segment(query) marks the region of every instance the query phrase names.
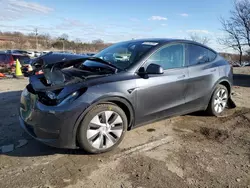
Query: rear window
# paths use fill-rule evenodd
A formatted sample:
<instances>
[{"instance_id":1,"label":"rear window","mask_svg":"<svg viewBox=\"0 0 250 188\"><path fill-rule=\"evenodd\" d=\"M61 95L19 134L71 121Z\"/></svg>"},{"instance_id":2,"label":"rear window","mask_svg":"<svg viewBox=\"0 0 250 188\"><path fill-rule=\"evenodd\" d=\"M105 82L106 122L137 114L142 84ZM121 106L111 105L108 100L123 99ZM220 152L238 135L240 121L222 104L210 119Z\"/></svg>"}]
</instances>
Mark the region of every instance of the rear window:
<instances>
[{"instance_id":1,"label":"rear window","mask_svg":"<svg viewBox=\"0 0 250 188\"><path fill-rule=\"evenodd\" d=\"M8 62L8 58L6 54L0 54L0 63L7 63Z\"/></svg>"},{"instance_id":2,"label":"rear window","mask_svg":"<svg viewBox=\"0 0 250 188\"><path fill-rule=\"evenodd\" d=\"M27 56L13 55L14 61L16 61L18 59L21 64L28 64L30 60L30 58L31 57Z\"/></svg>"}]
</instances>

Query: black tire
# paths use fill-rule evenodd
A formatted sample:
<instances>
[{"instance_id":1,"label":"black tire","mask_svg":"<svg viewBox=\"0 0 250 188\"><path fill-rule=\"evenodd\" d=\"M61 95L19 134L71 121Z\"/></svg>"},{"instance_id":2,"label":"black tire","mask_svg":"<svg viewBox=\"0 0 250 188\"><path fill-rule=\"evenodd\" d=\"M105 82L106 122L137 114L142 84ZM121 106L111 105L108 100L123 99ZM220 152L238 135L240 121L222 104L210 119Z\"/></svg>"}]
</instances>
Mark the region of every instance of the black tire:
<instances>
[{"instance_id":1,"label":"black tire","mask_svg":"<svg viewBox=\"0 0 250 188\"><path fill-rule=\"evenodd\" d=\"M213 93L207 108L206 112L210 115L217 116L217 117L221 116L224 111L226 107L224 107L222 111L220 113L216 112L214 103L217 93L222 89L226 91L227 98L225 102L226 102L226 106L228 101L229 96L228 91L226 87L220 84L218 85L217 85Z\"/></svg>"},{"instance_id":2,"label":"black tire","mask_svg":"<svg viewBox=\"0 0 250 188\"><path fill-rule=\"evenodd\" d=\"M127 130L128 124L126 115L122 109L116 105L112 103L108 103L106 104L99 104L92 108L85 116L78 130L77 137L78 142L80 147L86 151L93 154L106 152L111 150L118 146L123 139L124 136ZM122 134L121 134L120 138L116 141L114 145L108 148L97 149L91 145L87 138L87 132L90 122L95 116L104 111L109 111L111 110L118 114L121 118L123 122Z\"/></svg>"}]
</instances>

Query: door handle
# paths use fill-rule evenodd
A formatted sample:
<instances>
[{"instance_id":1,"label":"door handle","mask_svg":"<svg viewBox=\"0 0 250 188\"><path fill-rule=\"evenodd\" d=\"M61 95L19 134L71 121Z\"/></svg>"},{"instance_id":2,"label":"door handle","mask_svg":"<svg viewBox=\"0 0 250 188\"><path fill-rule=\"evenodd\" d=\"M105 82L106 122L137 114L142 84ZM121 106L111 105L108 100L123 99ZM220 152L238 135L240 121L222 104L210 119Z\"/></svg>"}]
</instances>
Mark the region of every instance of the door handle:
<instances>
[{"instance_id":1,"label":"door handle","mask_svg":"<svg viewBox=\"0 0 250 188\"><path fill-rule=\"evenodd\" d=\"M215 72L216 70L217 69L213 69L209 72Z\"/></svg>"},{"instance_id":2,"label":"door handle","mask_svg":"<svg viewBox=\"0 0 250 188\"><path fill-rule=\"evenodd\" d=\"M185 78L185 75L181 75L181 76L176 77L179 79Z\"/></svg>"}]
</instances>

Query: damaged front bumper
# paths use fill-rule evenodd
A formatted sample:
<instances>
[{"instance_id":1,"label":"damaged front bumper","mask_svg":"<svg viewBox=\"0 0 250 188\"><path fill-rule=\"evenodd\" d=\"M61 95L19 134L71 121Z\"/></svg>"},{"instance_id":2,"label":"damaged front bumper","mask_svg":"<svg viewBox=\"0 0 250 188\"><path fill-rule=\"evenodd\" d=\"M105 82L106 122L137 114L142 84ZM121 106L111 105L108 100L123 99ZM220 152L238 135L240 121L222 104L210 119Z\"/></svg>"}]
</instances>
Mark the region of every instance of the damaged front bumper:
<instances>
[{"instance_id":1,"label":"damaged front bumper","mask_svg":"<svg viewBox=\"0 0 250 188\"><path fill-rule=\"evenodd\" d=\"M19 118L21 126L27 133L37 140L51 146L59 148L66 148L73 149L78 148L76 142L76 137L74 131L75 125L78 118L83 111L83 109L87 108L88 104L79 106L74 104L61 106L47 106L41 103L37 99L37 95L30 93L26 88L22 93L21 97L20 106L20 116Z\"/></svg>"}]
</instances>

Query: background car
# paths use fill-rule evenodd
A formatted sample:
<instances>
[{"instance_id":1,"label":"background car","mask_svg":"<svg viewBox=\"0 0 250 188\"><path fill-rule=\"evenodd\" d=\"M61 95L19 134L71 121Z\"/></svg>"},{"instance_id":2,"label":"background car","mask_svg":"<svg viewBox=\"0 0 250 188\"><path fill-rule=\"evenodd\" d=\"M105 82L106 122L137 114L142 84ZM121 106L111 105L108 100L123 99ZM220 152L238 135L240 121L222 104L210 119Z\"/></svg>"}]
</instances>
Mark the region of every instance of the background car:
<instances>
[{"instance_id":1,"label":"background car","mask_svg":"<svg viewBox=\"0 0 250 188\"><path fill-rule=\"evenodd\" d=\"M7 53L3 52L5 53L0 53L0 66L6 68L10 68L14 66L15 66L16 60L18 59L22 66L23 65L28 64L28 63L30 59L31 58L27 55L25 55L18 53Z\"/></svg>"},{"instance_id":2,"label":"background car","mask_svg":"<svg viewBox=\"0 0 250 188\"><path fill-rule=\"evenodd\" d=\"M49 53L51 51L45 51L41 52L41 56L42 55Z\"/></svg>"},{"instance_id":3,"label":"background car","mask_svg":"<svg viewBox=\"0 0 250 188\"><path fill-rule=\"evenodd\" d=\"M34 57L39 57L41 54L41 52L35 51L34 52Z\"/></svg>"},{"instance_id":4,"label":"background car","mask_svg":"<svg viewBox=\"0 0 250 188\"><path fill-rule=\"evenodd\" d=\"M28 52L23 50L18 50L12 49L14 50L8 50L5 52L10 53L15 53L19 54L28 55Z\"/></svg>"},{"instance_id":5,"label":"background car","mask_svg":"<svg viewBox=\"0 0 250 188\"><path fill-rule=\"evenodd\" d=\"M96 53L89 52L87 53L85 54L89 56L94 56Z\"/></svg>"},{"instance_id":6,"label":"background car","mask_svg":"<svg viewBox=\"0 0 250 188\"><path fill-rule=\"evenodd\" d=\"M31 51L28 51L27 55L32 58L36 57L35 56L35 52Z\"/></svg>"}]
</instances>

